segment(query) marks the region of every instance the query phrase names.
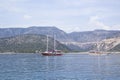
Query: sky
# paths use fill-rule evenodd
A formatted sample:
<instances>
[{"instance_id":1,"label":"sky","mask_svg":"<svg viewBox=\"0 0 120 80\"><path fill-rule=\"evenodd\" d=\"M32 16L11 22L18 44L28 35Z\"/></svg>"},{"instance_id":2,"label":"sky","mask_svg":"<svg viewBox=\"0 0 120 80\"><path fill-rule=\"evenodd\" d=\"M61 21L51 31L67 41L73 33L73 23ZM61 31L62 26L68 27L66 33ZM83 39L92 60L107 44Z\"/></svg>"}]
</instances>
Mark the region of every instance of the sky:
<instances>
[{"instance_id":1,"label":"sky","mask_svg":"<svg viewBox=\"0 0 120 80\"><path fill-rule=\"evenodd\" d=\"M78 31L89 31L97 29L114 30L120 30L120 0L0 0L0 28L7 28L14 27L12 28L24 27L24 28L32 26L55 26L69 33L69 32Z\"/></svg>"}]
</instances>

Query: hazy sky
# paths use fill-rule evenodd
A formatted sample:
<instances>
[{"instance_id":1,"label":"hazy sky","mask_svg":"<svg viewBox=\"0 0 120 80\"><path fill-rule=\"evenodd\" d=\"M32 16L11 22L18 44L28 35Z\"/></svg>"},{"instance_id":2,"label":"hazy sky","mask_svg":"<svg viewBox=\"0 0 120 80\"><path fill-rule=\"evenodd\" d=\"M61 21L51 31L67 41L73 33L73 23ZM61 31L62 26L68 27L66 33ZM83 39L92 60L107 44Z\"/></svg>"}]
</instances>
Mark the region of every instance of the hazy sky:
<instances>
[{"instance_id":1,"label":"hazy sky","mask_svg":"<svg viewBox=\"0 0 120 80\"><path fill-rule=\"evenodd\" d=\"M120 0L0 0L0 27L20 27L39 26L55 26L67 32L78 31L85 31L97 29L105 29L110 30L112 29L117 30L119 29L120 31Z\"/></svg>"}]
</instances>

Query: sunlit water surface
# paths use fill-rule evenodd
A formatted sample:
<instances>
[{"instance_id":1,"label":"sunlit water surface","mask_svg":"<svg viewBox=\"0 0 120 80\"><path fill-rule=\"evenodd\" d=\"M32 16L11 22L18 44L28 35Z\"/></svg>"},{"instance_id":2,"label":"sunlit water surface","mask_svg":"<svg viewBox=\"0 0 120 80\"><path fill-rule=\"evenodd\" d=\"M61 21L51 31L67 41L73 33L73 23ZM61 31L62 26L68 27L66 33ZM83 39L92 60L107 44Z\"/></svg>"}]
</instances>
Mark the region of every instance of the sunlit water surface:
<instances>
[{"instance_id":1,"label":"sunlit water surface","mask_svg":"<svg viewBox=\"0 0 120 80\"><path fill-rule=\"evenodd\" d=\"M120 54L113 54L101 56L96 56L84 54L67 54L60 56L43 56L39 54L0 54L0 80L120 80Z\"/></svg>"}]
</instances>

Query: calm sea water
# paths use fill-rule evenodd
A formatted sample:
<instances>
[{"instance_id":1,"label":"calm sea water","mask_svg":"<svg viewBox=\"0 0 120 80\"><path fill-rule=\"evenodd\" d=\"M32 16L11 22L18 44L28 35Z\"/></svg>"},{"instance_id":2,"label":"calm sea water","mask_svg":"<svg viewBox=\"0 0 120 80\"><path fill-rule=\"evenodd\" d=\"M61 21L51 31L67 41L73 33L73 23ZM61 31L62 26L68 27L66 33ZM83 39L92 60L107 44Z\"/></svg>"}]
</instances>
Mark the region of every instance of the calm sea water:
<instances>
[{"instance_id":1,"label":"calm sea water","mask_svg":"<svg viewBox=\"0 0 120 80\"><path fill-rule=\"evenodd\" d=\"M95 56L84 54L77 54L71 55L73 54L68 54L61 56L48 56L50 57L39 55L41 54L0 54L0 80L120 80L120 54L112 54L105 56Z\"/></svg>"}]
</instances>

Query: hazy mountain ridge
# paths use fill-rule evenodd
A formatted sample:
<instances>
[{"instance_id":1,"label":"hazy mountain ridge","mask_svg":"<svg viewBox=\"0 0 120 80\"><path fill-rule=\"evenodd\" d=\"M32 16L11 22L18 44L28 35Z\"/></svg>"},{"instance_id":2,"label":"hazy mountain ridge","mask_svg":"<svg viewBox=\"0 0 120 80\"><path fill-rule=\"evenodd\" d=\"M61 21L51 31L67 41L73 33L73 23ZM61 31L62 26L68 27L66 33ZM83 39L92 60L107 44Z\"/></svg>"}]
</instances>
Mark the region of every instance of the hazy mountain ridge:
<instances>
[{"instance_id":1,"label":"hazy mountain ridge","mask_svg":"<svg viewBox=\"0 0 120 80\"><path fill-rule=\"evenodd\" d=\"M100 41L104 39L107 39L116 37L120 37L120 31L108 30L110 31L106 30L97 30L91 31L77 32L67 33L62 30L59 29L53 26L49 26L43 27L45 26L41 27L43 26L31 26L33 27L23 28L0 28L0 38L6 37L17 36L15 35L30 34L36 34L49 35L53 36L54 34L56 35L56 39L62 42L83 42L81 43L85 42L89 42Z\"/></svg>"},{"instance_id":2,"label":"hazy mountain ridge","mask_svg":"<svg viewBox=\"0 0 120 80\"><path fill-rule=\"evenodd\" d=\"M0 38L6 37L17 36L15 35L29 34L37 34L48 35L52 36L55 35L57 39L57 40L62 41L66 41L67 39L67 41L71 40L68 35L68 34L61 30L53 26L49 26L43 27L42 26L40 27L36 26L38 27L35 26L31 26L33 27L25 28L0 28Z\"/></svg>"},{"instance_id":3,"label":"hazy mountain ridge","mask_svg":"<svg viewBox=\"0 0 120 80\"><path fill-rule=\"evenodd\" d=\"M12 37L4 38L0 38L0 52L17 52L30 53L34 53L36 50L45 51L46 47L46 36L42 35L28 34L24 35L21 35ZM56 48L61 50L64 51L69 51L70 49L66 46L62 44L57 41L56 42ZM49 37L49 49L52 50L53 50L53 38Z\"/></svg>"},{"instance_id":4,"label":"hazy mountain ridge","mask_svg":"<svg viewBox=\"0 0 120 80\"><path fill-rule=\"evenodd\" d=\"M103 41L105 40L115 38L115 39L119 37L120 37L120 31L118 30L97 30L91 31L77 32L67 33L53 26L52 27L50 26L45 26L47 27L43 26L44 27L40 26L42 27L38 26L31 26L33 27L25 28L0 28L0 38L9 37L18 35L27 34L38 34L47 35L51 36L56 35L56 39L62 43L66 45L74 51L88 51L92 50L96 48L96 44L99 43L99 45L97 46L105 45L99 48L101 48L101 50L107 49L104 46L107 45L109 46L106 46L110 48L106 50L114 50L112 49L116 46L113 47L112 45L116 45L111 43L108 44L109 41ZM118 45L117 42L116 44ZM105 49L102 49L103 48Z\"/></svg>"},{"instance_id":5,"label":"hazy mountain ridge","mask_svg":"<svg viewBox=\"0 0 120 80\"><path fill-rule=\"evenodd\" d=\"M109 31L105 30L93 30L95 31L90 31L78 32L74 32L69 34L71 38L75 40L77 42L91 42L100 41L106 39L117 37L120 37L120 31L116 31L110 30Z\"/></svg>"}]
</instances>

